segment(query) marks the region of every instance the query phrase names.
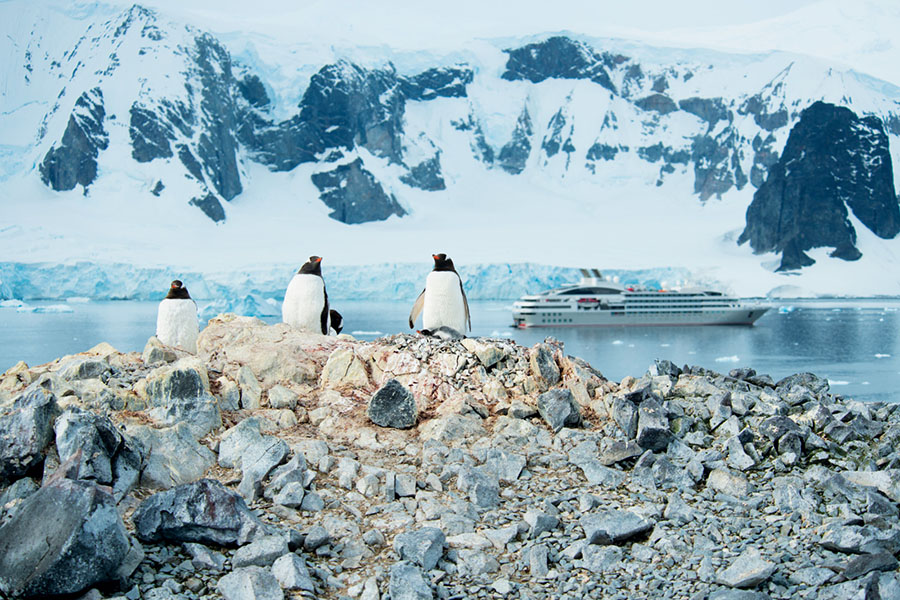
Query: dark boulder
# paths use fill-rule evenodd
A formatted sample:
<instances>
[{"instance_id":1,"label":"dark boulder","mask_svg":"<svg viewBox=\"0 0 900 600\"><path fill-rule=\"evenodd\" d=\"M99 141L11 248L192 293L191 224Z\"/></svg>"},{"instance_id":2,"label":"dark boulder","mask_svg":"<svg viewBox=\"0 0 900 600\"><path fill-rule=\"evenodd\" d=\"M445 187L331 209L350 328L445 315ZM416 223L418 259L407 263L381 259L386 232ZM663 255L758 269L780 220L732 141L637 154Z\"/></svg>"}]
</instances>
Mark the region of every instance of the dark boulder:
<instances>
[{"instance_id":1,"label":"dark boulder","mask_svg":"<svg viewBox=\"0 0 900 600\"><path fill-rule=\"evenodd\" d=\"M53 424L59 410L56 401L55 395L37 385L21 395L14 401L12 411L0 418L0 480L12 480L23 476L43 462L46 449L53 439Z\"/></svg>"},{"instance_id":2,"label":"dark boulder","mask_svg":"<svg viewBox=\"0 0 900 600\"><path fill-rule=\"evenodd\" d=\"M416 425L418 414L414 396L405 386L395 379L391 379L374 394L369 403L367 413L370 420L379 426L407 429Z\"/></svg>"}]
</instances>

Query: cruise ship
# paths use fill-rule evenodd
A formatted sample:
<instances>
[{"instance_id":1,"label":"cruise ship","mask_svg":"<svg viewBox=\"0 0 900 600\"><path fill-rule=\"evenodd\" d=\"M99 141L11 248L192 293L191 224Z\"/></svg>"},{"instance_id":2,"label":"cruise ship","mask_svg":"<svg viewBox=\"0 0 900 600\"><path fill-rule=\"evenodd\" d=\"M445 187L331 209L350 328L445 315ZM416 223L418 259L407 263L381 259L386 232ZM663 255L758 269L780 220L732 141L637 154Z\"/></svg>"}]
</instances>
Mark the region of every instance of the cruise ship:
<instances>
[{"instance_id":1,"label":"cruise ship","mask_svg":"<svg viewBox=\"0 0 900 600\"><path fill-rule=\"evenodd\" d=\"M581 269L582 277L581 283L521 297L513 306L514 326L519 328L538 327L718 325L751 325L770 308L760 304L746 304L737 298L727 296L717 291L698 289L686 289L679 291L634 289L605 279L597 269Z\"/></svg>"}]
</instances>

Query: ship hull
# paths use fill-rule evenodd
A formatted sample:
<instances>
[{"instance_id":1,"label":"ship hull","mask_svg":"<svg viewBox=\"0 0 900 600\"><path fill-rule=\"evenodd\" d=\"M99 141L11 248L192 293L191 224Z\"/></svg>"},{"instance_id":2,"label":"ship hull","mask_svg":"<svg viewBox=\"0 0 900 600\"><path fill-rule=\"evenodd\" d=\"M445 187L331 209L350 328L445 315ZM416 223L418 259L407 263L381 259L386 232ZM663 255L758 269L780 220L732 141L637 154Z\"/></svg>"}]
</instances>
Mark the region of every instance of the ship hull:
<instances>
[{"instance_id":1,"label":"ship hull","mask_svg":"<svg viewBox=\"0 0 900 600\"><path fill-rule=\"evenodd\" d=\"M610 310L536 310L528 308L514 308L513 313L514 325L519 328L544 327L600 327L623 326L682 326L727 325L751 326L767 311L769 307L748 306L711 311L683 312Z\"/></svg>"}]
</instances>

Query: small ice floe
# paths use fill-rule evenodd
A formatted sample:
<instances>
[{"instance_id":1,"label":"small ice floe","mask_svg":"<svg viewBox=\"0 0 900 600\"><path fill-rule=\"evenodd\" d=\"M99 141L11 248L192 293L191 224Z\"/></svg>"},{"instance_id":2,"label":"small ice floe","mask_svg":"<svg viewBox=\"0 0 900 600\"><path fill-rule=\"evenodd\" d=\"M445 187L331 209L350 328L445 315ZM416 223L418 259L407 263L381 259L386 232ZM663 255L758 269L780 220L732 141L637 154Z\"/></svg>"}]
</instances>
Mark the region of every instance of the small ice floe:
<instances>
[{"instance_id":1,"label":"small ice floe","mask_svg":"<svg viewBox=\"0 0 900 600\"><path fill-rule=\"evenodd\" d=\"M876 353L874 356L876 358L880 358L878 359L885 358L890 358L891 356L891 354Z\"/></svg>"},{"instance_id":2,"label":"small ice floe","mask_svg":"<svg viewBox=\"0 0 900 600\"><path fill-rule=\"evenodd\" d=\"M861 385L867 386L871 384L870 383L869 381L864 381L860 383L862 384Z\"/></svg>"},{"instance_id":3,"label":"small ice floe","mask_svg":"<svg viewBox=\"0 0 900 600\"><path fill-rule=\"evenodd\" d=\"M781 314L788 314L794 312L795 308L794 306L782 306L778 308L778 313Z\"/></svg>"},{"instance_id":4,"label":"small ice floe","mask_svg":"<svg viewBox=\"0 0 900 600\"><path fill-rule=\"evenodd\" d=\"M732 355L730 356L725 356L714 358L715 362L720 363L724 363L728 362L735 363L739 362L740 358L736 355Z\"/></svg>"},{"instance_id":5,"label":"small ice floe","mask_svg":"<svg viewBox=\"0 0 900 600\"><path fill-rule=\"evenodd\" d=\"M662 343L661 342L660 347L669 347L672 345L669 343Z\"/></svg>"},{"instance_id":6,"label":"small ice floe","mask_svg":"<svg viewBox=\"0 0 900 600\"><path fill-rule=\"evenodd\" d=\"M355 330L350 333L355 336L380 336L384 335L383 332L379 331Z\"/></svg>"},{"instance_id":7,"label":"small ice floe","mask_svg":"<svg viewBox=\"0 0 900 600\"><path fill-rule=\"evenodd\" d=\"M24 301L13 299L5 300L0 301L0 308L17 308L25 305Z\"/></svg>"},{"instance_id":8,"label":"small ice floe","mask_svg":"<svg viewBox=\"0 0 900 600\"><path fill-rule=\"evenodd\" d=\"M91 298L87 297L74 297L66 298L66 302L70 304L85 304L91 302Z\"/></svg>"},{"instance_id":9,"label":"small ice floe","mask_svg":"<svg viewBox=\"0 0 900 600\"><path fill-rule=\"evenodd\" d=\"M833 380L829 379L828 382L830 386L843 386L848 385L851 383L849 381L843 380Z\"/></svg>"},{"instance_id":10,"label":"small ice floe","mask_svg":"<svg viewBox=\"0 0 900 600\"><path fill-rule=\"evenodd\" d=\"M621 345L625 343L621 340L614 340L612 343L612 345Z\"/></svg>"},{"instance_id":11,"label":"small ice floe","mask_svg":"<svg viewBox=\"0 0 900 600\"><path fill-rule=\"evenodd\" d=\"M26 313L73 313L74 309L69 306L62 304L56 305L32 306L23 304L17 308L17 312Z\"/></svg>"},{"instance_id":12,"label":"small ice floe","mask_svg":"<svg viewBox=\"0 0 900 600\"><path fill-rule=\"evenodd\" d=\"M493 330L489 336L489 337L498 338L496 337L510 338L512 337L512 333L508 331L501 332L497 330Z\"/></svg>"}]
</instances>

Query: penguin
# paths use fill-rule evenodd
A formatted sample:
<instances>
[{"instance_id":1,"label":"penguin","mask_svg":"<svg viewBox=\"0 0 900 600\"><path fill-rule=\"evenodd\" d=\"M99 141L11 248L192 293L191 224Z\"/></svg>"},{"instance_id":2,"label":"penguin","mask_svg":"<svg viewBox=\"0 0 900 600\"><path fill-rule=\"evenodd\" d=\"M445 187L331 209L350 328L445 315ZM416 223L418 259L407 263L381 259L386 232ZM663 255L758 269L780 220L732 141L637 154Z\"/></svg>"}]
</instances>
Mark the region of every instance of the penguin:
<instances>
[{"instance_id":1,"label":"penguin","mask_svg":"<svg viewBox=\"0 0 900 600\"><path fill-rule=\"evenodd\" d=\"M191 298L187 289L179 279L172 282L167 295L160 303L158 310L156 333L156 337L164 344L182 349L193 354L197 354L197 342L199 331L197 304Z\"/></svg>"},{"instance_id":2,"label":"penguin","mask_svg":"<svg viewBox=\"0 0 900 600\"><path fill-rule=\"evenodd\" d=\"M342 316L336 311L329 308L328 298L321 272L321 257L311 256L292 278L287 288L282 307L283 321L295 328L304 331L328 335L329 329L333 329L336 333L340 333L342 326Z\"/></svg>"},{"instance_id":3,"label":"penguin","mask_svg":"<svg viewBox=\"0 0 900 600\"><path fill-rule=\"evenodd\" d=\"M458 333L459 337L464 337L465 333L471 329L471 322L468 304L461 279L454 267L452 260L443 253L433 254L434 264L432 272L427 276L425 288L414 303L409 318L410 328L414 328L414 324L419 315L422 314L423 333L452 330Z\"/></svg>"}]
</instances>

